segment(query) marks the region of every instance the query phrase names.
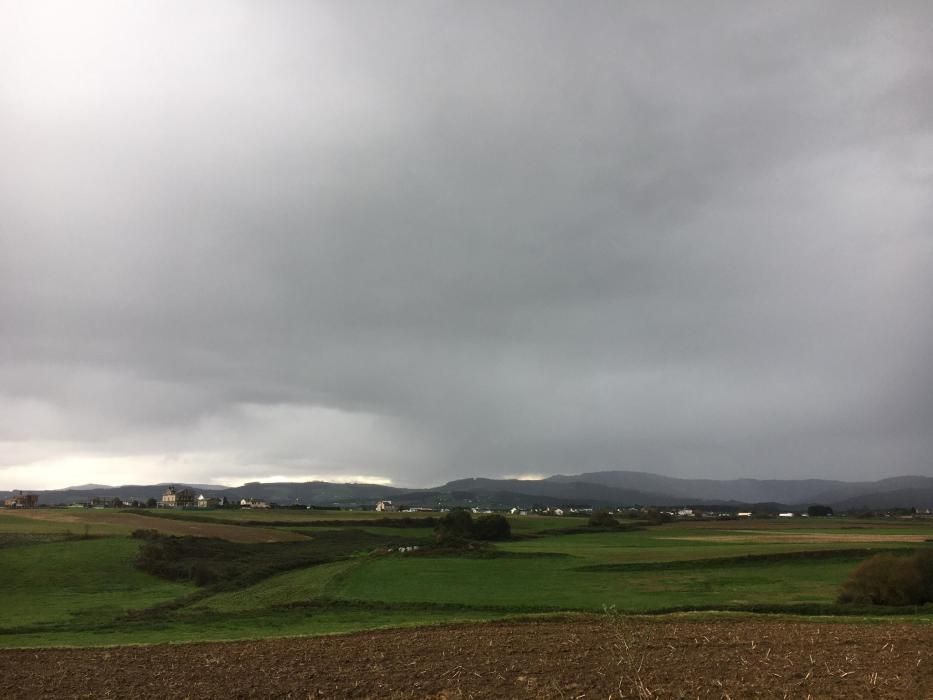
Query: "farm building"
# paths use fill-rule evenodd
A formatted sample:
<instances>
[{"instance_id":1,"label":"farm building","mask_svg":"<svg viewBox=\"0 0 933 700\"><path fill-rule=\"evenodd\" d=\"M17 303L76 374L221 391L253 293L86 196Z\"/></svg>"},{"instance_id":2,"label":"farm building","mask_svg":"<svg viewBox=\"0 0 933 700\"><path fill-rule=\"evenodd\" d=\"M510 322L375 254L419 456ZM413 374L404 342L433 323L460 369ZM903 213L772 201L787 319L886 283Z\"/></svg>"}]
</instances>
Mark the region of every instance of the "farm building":
<instances>
[{"instance_id":1,"label":"farm building","mask_svg":"<svg viewBox=\"0 0 933 700\"><path fill-rule=\"evenodd\" d=\"M213 508L218 507L224 504L225 499L223 499L212 497L207 497L201 494L197 497L196 504L198 508Z\"/></svg>"},{"instance_id":2,"label":"farm building","mask_svg":"<svg viewBox=\"0 0 933 700\"><path fill-rule=\"evenodd\" d=\"M15 494L11 497L4 500L4 506L8 508L35 508L38 504L38 495L32 494L25 494L21 491L17 494Z\"/></svg>"},{"instance_id":3,"label":"farm building","mask_svg":"<svg viewBox=\"0 0 933 700\"><path fill-rule=\"evenodd\" d=\"M190 507L195 504L195 497L193 492L188 489L184 489L177 491L174 486L169 486L163 494L159 506L166 508L179 508Z\"/></svg>"},{"instance_id":4,"label":"farm building","mask_svg":"<svg viewBox=\"0 0 933 700\"><path fill-rule=\"evenodd\" d=\"M395 512L397 508L390 499L377 502L376 507L375 506L376 511L385 512Z\"/></svg>"}]
</instances>

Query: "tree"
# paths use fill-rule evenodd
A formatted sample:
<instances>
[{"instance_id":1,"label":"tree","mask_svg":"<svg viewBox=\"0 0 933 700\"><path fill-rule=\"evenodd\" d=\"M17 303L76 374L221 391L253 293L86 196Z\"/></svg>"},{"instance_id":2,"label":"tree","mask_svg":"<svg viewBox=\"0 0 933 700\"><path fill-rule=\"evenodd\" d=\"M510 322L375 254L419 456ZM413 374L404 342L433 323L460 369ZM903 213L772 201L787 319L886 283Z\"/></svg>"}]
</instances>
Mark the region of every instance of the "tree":
<instances>
[{"instance_id":1,"label":"tree","mask_svg":"<svg viewBox=\"0 0 933 700\"><path fill-rule=\"evenodd\" d=\"M474 522L471 530L472 538L487 541L495 541L508 540L511 536L511 530L509 522L502 514L489 514L480 517Z\"/></svg>"},{"instance_id":2,"label":"tree","mask_svg":"<svg viewBox=\"0 0 933 700\"><path fill-rule=\"evenodd\" d=\"M469 511L458 509L443 515L439 520L435 531L438 543L449 545L465 544L468 539L490 541L505 540L511 538L511 529L508 520L500 514L490 514L479 517L475 522Z\"/></svg>"},{"instance_id":3,"label":"tree","mask_svg":"<svg viewBox=\"0 0 933 700\"><path fill-rule=\"evenodd\" d=\"M444 514L439 520L436 530L436 538L439 543L446 544L452 544L464 541L470 537L473 524L472 517L468 510L456 509Z\"/></svg>"},{"instance_id":4,"label":"tree","mask_svg":"<svg viewBox=\"0 0 933 700\"><path fill-rule=\"evenodd\" d=\"M155 498L154 497L150 497L146 502L146 507L149 508L153 508L157 507L157 502Z\"/></svg>"},{"instance_id":5,"label":"tree","mask_svg":"<svg viewBox=\"0 0 933 700\"><path fill-rule=\"evenodd\" d=\"M810 505L807 510L808 517L825 517L833 515L833 510L831 507L823 505Z\"/></svg>"}]
</instances>

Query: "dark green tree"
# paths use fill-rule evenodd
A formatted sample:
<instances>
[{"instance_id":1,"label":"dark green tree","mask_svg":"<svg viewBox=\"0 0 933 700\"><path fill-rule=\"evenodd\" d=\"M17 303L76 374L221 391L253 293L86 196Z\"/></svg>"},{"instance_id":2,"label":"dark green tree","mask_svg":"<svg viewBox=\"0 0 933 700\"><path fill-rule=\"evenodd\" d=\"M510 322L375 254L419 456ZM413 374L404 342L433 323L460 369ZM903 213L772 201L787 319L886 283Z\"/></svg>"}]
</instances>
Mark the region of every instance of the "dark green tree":
<instances>
[{"instance_id":1,"label":"dark green tree","mask_svg":"<svg viewBox=\"0 0 933 700\"><path fill-rule=\"evenodd\" d=\"M509 522L502 514L488 514L479 517L473 523L471 530L472 537L477 540L490 541L499 541L511 539L511 530Z\"/></svg>"},{"instance_id":2,"label":"dark green tree","mask_svg":"<svg viewBox=\"0 0 933 700\"><path fill-rule=\"evenodd\" d=\"M435 531L438 543L449 545L461 543L469 539L472 533L473 521L470 512L462 509L457 509L445 514L439 519L437 527Z\"/></svg>"}]
</instances>

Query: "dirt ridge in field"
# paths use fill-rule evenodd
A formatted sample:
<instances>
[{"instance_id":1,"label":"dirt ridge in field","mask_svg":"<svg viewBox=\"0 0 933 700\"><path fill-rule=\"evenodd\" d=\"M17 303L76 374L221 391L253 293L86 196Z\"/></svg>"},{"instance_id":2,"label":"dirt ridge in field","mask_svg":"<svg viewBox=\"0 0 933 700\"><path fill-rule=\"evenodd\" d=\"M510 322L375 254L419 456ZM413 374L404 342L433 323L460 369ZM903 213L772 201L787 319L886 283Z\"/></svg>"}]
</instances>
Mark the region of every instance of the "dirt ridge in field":
<instances>
[{"instance_id":1,"label":"dirt ridge in field","mask_svg":"<svg viewBox=\"0 0 933 700\"><path fill-rule=\"evenodd\" d=\"M674 618L651 620L608 616L572 620L451 625L322 637L239 642L81 649L0 650L0 696L29 697L92 697L479 698L933 698L933 627L927 625L795 623L749 619L706 622Z\"/></svg>"}]
</instances>

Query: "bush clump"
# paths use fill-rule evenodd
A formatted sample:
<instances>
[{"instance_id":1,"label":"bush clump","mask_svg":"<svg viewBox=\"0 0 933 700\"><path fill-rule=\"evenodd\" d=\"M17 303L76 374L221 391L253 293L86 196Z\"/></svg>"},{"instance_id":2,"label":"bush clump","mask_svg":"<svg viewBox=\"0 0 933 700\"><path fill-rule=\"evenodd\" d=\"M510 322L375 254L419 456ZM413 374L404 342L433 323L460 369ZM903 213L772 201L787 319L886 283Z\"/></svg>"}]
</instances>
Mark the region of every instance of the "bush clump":
<instances>
[{"instance_id":1,"label":"bush clump","mask_svg":"<svg viewBox=\"0 0 933 700\"><path fill-rule=\"evenodd\" d=\"M909 556L900 556L892 554L879 554L861 563L842 586L838 598L839 603L886 605L922 605L933 601L933 550L924 550Z\"/></svg>"},{"instance_id":2,"label":"bush clump","mask_svg":"<svg viewBox=\"0 0 933 700\"><path fill-rule=\"evenodd\" d=\"M499 514L490 514L479 517L474 521L469 511L458 509L447 513L439 519L436 531L436 539L438 543L449 546L461 544L465 544L470 540L493 541L507 540L512 536L509 522L505 517Z\"/></svg>"},{"instance_id":3,"label":"bush clump","mask_svg":"<svg viewBox=\"0 0 933 700\"><path fill-rule=\"evenodd\" d=\"M603 510L598 511L594 511L589 518L588 523L589 527L608 528L617 528L620 524L610 512Z\"/></svg>"},{"instance_id":4,"label":"bush clump","mask_svg":"<svg viewBox=\"0 0 933 700\"><path fill-rule=\"evenodd\" d=\"M159 531L155 529L147 529L141 528L132 531L131 537L135 539L152 540L159 539L161 535Z\"/></svg>"}]
</instances>

